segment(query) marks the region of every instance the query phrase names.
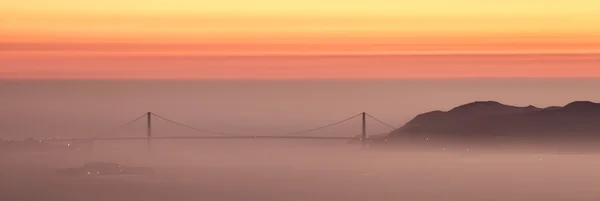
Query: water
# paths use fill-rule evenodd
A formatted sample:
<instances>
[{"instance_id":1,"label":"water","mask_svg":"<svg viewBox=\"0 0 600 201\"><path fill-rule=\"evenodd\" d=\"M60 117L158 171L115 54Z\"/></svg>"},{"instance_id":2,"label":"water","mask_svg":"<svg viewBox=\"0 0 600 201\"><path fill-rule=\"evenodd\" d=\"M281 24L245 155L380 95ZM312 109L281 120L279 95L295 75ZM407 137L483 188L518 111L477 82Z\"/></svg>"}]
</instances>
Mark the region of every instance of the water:
<instances>
[{"instance_id":1,"label":"water","mask_svg":"<svg viewBox=\"0 0 600 201\"><path fill-rule=\"evenodd\" d=\"M231 140L233 141L157 142L151 154L139 143L107 143L97 146L94 153L74 153L59 155L50 154L2 155L0 200L40 200L49 201L90 200L146 200L150 201L177 200L242 200L251 201L274 200L335 200L358 201L366 200L463 201L496 200L526 201L535 200L597 200L600 196L597 190L600 186L600 177L596 172L600 165L600 157L593 155L558 155L501 153L471 154L443 152L432 153L383 150L361 150L358 146L337 142L282 140L273 141ZM121 161L133 165L145 165L154 167L157 172L154 176L98 177L90 178L60 178L52 174L56 169L80 165L86 160L106 160Z\"/></svg>"},{"instance_id":2,"label":"water","mask_svg":"<svg viewBox=\"0 0 600 201\"><path fill-rule=\"evenodd\" d=\"M145 141L100 142L94 145L94 152L75 151L66 153L0 153L0 201L21 201L141 200L150 201L177 200L244 200L249 201L286 200L363 201L368 200L455 201L509 200L514 201L542 201L600 200L600 175L596 173L600 166L598 155L559 155L516 153L480 153L475 150L464 153L436 152L425 153L390 150L361 150L359 146L340 141L282 140L249 140L154 140L150 152ZM7 139L62 137L85 137L112 128L149 111L196 126L220 131L248 135L285 133L319 126L365 111L393 125L400 126L417 114L432 110L447 110L457 105L477 100L494 100L509 104L524 106L532 104L539 107L563 105L575 100L600 101L598 90L600 79L457 79L453 80L263 80L246 81L100 80L0 80L0 138ZM117 162L125 164L151 166L157 171L156 175L147 177L111 177L68 179L56 177L53 172L60 168L75 167L92 160ZM156 120L153 124L153 133L157 136L195 135L199 133ZM341 126L309 135L353 136L361 132L360 118ZM142 121L111 135L116 136L144 136L146 123ZM386 127L369 120L367 128L370 135L385 131Z\"/></svg>"}]
</instances>

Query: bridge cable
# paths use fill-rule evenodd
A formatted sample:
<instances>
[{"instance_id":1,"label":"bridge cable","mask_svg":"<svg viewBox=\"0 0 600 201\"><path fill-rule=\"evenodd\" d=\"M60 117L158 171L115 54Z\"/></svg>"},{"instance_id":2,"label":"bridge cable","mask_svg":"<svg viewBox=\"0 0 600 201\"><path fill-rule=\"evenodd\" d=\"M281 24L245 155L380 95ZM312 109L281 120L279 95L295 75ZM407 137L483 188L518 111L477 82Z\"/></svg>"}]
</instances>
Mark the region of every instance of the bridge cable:
<instances>
[{"instance_id":1,"label":"bridge cable","mask_svg":"<svg viewBox=\"0 0 600 201\"><path fill-rule=\"evenodd\" d=\"M147 116L147 113L144 113L144 114L127 123L123 124L122 125L112 129L98 134L93 136L92 138L98 138L100 137L116 131L130 125L131 124Z\"/></svg>"},{"instance_id":2,"label":"bridge cable","mask_svg":"<svg viewBox=\"0 0 600 201\"><path fill-rule=\"evenodd\" d=\"M313 131L322 129L336 125L350 120L359 116L363 114L361 113L358 114L353 116L352 116L343 120L326 125L311 129L304 130L296 132L280 134L277 136L288 135L296 135L311 132Z\"/></svg>"},{"instance_id":3,"label":"bridge cable","mask_svg":"<svg viewBox=\"0 0 600 201\"><path fill-rule=\"evenodd\" d=\"M397 128L393 126L391 126L391 125L384 122L371 115L367 113L366 114L366 115L377 121L382 124L388 127L394 129L392 130L396 130Z\"/></svg>"},{"instance_id":4,"label":"bridge cable","mask_svg":"<svg viewBox=\"0 0 600 201\"><path fill-rule=\"evenodd\" d=\"M225 136L235 136L237 135L226 133L220 132L208 130L206 129L197 128L186 124L175 121L159 115L157 114L151 113L152 115L164 120L168 122L176 124L180 126L187 127L187 128L202 132L207 133L215 134Z\"/></svg>"}]
</instances>

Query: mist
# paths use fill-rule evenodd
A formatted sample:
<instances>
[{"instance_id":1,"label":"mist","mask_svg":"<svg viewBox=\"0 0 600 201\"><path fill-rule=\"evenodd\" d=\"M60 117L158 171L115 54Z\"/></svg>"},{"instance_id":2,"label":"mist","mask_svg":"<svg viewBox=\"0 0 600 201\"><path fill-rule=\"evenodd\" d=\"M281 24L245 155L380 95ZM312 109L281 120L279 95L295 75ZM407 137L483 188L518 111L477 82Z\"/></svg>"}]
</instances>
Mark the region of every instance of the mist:
<instances>
[{"instance_id":1,"label":"mist","mask_svg":"<svg viewBox=\"0 0 600 201\"><path fill-rule=\"evenodd\" d=\"M571 154L525 150L481 150L475 147L420 149L399 144L372 145L366 146L344 139L161 139L102 140L87 143L65 139L90 137L119 126L149 111L197 127L245 136L278 134L313 128L340 120L364 111L398 128L418 114L434 110L446 110L458 104L478 100L493 100L523 106L534 104L539 107L562 105L574 100L600 100L600 94L595 93L600 81L595 79L455 79L451 80L297 80L184 81L164 80L5 80L0 82L0 136L5 142L18 143L28 137L43 145L40 149L0 150L0 200L14 201L147 200L245 200L249 201L280 200L336 200L357 201L372 200L457 201L506 200L516 201L547 200L598 200L600 156L596 154ZM80 167L89 162L117 163L121 165L152 168L155 173L147 175L109 175L66 177L56 174L60 170ZM155 137L210 135L153 118L152 133ZM355 136L361 134L361 119L353 119L333 127L308 133L309 136ZM145 137L147 122L143 119L108 135L112 137ZM366 126L367 135L374 135L389 132L390 128L368 119ZM51 139L55 141L36 141Z\"/></svg>"},{"instance_id":2,"label":"mist","mask_svg":"<svg viewBox=\"0 0 600 201\"><path fill-rule=\"evenodd\" d=\"M195 126L223 132L247 135L272 134L291 132L329 123L363 112L367 112L395 127L401 126L418 114L435 110L447 110L457 105L478 100L493 100L512 105L525 106L532 104L539 107L563 105L575 100L600 101L600 94L595 92L600 85L599 79L424 79L404 80L4 80L0 81L0 138L9 139L60 137L85 137L111 129L147 112L151 112ZM360 121L339 126L330 132L347 136L346 132L360 134ZM166 132L189 132L165 126L156 121L157 135L171 135ZM386 127L375 124L367 129L374 134L388 131ZM140 135L144 132L143 123L128 132L141 132L130 135Z\"/></svg>"},{"instance_id":3,"label":"mist","mask_svg":"<svg viewBox=\"0 0 600 201\"><path fill-rule=\"evenodd\" d=\"M479 153L475 150L468 152L424 152L370 148L364 149L357 145L343 141L259 140L239 140L154 141L150 150L145 141L109 142L97 142L92 151L78 151L47 153L34 152L14 154L2 152L0 199L5 200L125 200L279 200L413 200L417 201L446 200L524 200L597 200L599 196L600 179L595 172L600 166L598 155L564 155L533 153ZM89 160L117 162L126 165L153 167L157 173L147 176L108 176L69 178L57 176L54 172L62 168L77 167Z\"/></svg>"}]
</instances>

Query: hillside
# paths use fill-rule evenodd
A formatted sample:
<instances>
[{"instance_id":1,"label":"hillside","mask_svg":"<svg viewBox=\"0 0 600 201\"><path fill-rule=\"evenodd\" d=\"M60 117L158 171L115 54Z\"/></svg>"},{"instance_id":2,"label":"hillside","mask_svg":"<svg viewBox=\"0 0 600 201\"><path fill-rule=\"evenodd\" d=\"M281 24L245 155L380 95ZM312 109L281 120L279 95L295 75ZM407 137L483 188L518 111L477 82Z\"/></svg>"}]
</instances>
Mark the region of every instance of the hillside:
<instances>
[{"instance_id":1,"label":"hillside","mask_svg":"<svg viewBox=\"0 0 600 201\"><path fill-rule=\"evenodd\" d=\"M420 114L403 126L391 133L389 137L414 136L412 137L437 136L448 138L489 138L508 137L529 138L552 137L565 138L579 136L600 136L600 104L587 101L581 101L573 102L561 107L538 108L533 106L521 107L506 105L492 101L470 103L456 107L448 111L434 111Z\"/></svg>"}]
</instances>

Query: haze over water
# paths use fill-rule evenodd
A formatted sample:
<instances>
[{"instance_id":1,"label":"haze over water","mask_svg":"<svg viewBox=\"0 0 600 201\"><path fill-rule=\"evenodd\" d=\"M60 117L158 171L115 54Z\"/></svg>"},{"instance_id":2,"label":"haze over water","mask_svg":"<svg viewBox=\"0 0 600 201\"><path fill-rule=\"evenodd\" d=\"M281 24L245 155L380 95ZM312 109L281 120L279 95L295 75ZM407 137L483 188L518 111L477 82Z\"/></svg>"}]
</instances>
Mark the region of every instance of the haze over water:
<instances>
[{"instance_id":1,"label":"haze over water","mask_svg":"<svg viewBox=\"0 0 600 201\"><path fill-rule=\"evenodd\" d=\"M349 145L342 141L310 141L268 140L262 141L248 140L230 141L157 141L151 153L142 143L98 144L93 153L48 154L32 153L13 155L2 154L0 196L1 200L43 200L47 201L106 200L130 201L135 200L161 201L166 200L244 200L252 201L274 200L346 200L351 201L368 200L459 201L504 200L522 201L539 200L597 200L600 196L597 190L600 185L600 178L596 172L600 165L598 155L556 155L492 153L480 154L433 152L434 153L362 150L356 145ZM80 166L85 161L114 161L122 164L154 167L156 174L151 176L108 176L73 178L62 178L54 174L55 170Z\"/></svg>"},{"instance_id":2,"label":"haze over water","mask_svg":"<svg viewBox=\"0 0 600 201\"><path fill-rule=\"evenodd\" d=\"M108 130L127 122L149 111L181 122L216 131L253 135L291 132L323 125L363 112L367 112L392 125L399 127L418 114L435 110L448 110L453 107L473 101L492 100L511 105L522 106L533 105L538 107L559 106L578 100L600 101L600 93L596 92L600 84L600 79L407 79L401 80L195 80L0 80L0 112L0 137L7 139L21 139L25 137L84 137ZM330 133L352 131L352 135L360 134L360 121L357 119L340 126L340 130L331 129ZM157 132L185 131L162 125L161 121L155 120ZM373 134L389 131L383 125L373 124L367 129ZM132 130L143 136L145 122L141 122Z\"/></svg>"},{"instance_id":3,"label":"haze over water","mask_svg":"<svg viewBox=\"0 0 600 201\"><path fill-rule=\"evenodd\" d=\"M456 201L507 200L515 201L548 200L599 200L600 177L595 173L600 167L598 155L561 155L518 153L478 153L476 149L468 152L413 152L373 149L364 150L343 140L155 140L150 151L145 141L105 141L95 143L93 152L77 151L61 153L28 152L15 154L2 151L0 174L0 200L12 201L31 200L57 201L134 200L246 200L250 201L279 200L335 200L358 201L371 200ZM159 80L23 80L1 81L0 136L4 139L22 139L26 137L85 137L115 127L149 111L196 126L219 131L251 135L291 132L330 123L365 111L393 125L400 126L417 114L433 110L447 110L457 105L477 100L495 100L503 103L524 106L531 104L540 107L566 104L574 100L600 101L600 94L595 93L600 81L596 79L456 79L452 80L323 80L185 81ZM86 161L107 161L155 168L154 176L109 176L105 177L59 178L54 173L57 169L81 166ZM315 136L352 136L360 133L360 119L355 119L330 130L315 132ZM156 136L200 135L154 119L153 131ZM145 136L145 125L144 119L113 136ZM370 121L367 127L370 134L376 134L390 130Z\"/></svg>"}]
</instances>

